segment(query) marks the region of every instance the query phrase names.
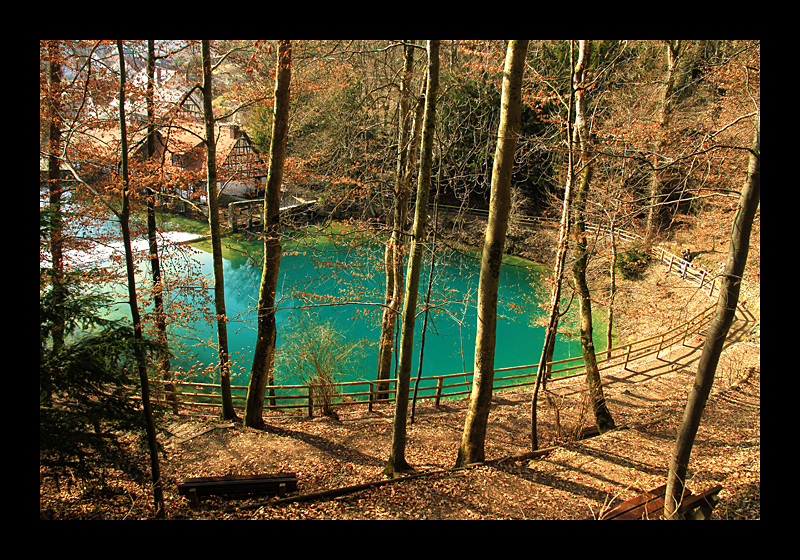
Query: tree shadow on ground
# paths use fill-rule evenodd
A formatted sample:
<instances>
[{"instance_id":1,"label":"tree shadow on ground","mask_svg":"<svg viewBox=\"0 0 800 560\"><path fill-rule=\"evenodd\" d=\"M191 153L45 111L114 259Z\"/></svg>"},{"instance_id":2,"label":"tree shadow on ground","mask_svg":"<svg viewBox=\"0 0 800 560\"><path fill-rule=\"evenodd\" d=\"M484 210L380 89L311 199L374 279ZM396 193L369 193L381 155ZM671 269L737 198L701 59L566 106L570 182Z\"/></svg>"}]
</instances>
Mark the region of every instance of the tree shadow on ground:
<instances>
[{"instance_id":1,"label":"tree shadow on ground","mask_svg":"<svg viewBox=\"0 0 800 560\"><path fill-rule=\"evenodd\" d=\"M320 436L296 430L292 430L275 426L267 425L259 430L280 437L289 438L300 441L336 458L345 461L364 466L377 467L381 468L385 465L385 460L366 454L351 447Z\"/></svg>"}]
</instances>

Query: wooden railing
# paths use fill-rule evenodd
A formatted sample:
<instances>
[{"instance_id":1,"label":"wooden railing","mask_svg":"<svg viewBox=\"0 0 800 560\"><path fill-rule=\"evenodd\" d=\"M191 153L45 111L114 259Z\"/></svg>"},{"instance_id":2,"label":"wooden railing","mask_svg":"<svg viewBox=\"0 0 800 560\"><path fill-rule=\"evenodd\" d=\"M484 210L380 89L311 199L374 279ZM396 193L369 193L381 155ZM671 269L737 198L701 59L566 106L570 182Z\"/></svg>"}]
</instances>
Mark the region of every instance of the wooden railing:
<instances>
[{"instance_id":1,"label":"wooden railing","mask_svg":"<svg viewBox=\"0 0 800 560\"><path fill-rule=\"evenodd\" d=\"M687 283L696 285L710 297L715 298L719 293L719 286L716 281L716 276L695 264L689 263L685 265L683 258L673 254L659 246L653 246L651 250L651 257L667 266L667 272L680 274ZM632 242L636 241L643 242L643 238L636 234L621 230L614 230L614 234L625 241ZM610 235L611 230L607 228L587 225L585 230L597 232L601 234Z\"/></svg>"},{"instance_id":2,"label":"wooden railing","mask_svg":"<svg viewBox=\"0 0 800 560\"><path fill-rule=\"evenodd\" d=\"M234 234L242 227L250 229L255 225L261 225L263 218L263 200L242 200L228 203L227 214L228 225ZM293 196L294 203L285 205L280 207L281 218L309 209L318 201L316 200L307 200Z\"/></svg>"},{"instance_id":3,"label":"wooden railing","mask_svg":"<svg viewBox=\"0 0 800 560\"><path fill-rule=\"evenodd\" d=\"M626 369L630 363L651 356L658 358L660 352L678 344L684 344L687 338L706 329L713 318L716 305L711 305L690 318L663 332L600 352L597 363L600 371L621 367ZM393 401L397 378L385 380L365 380L337 383L332 385L336 397L335 408L367 404L371 411L374 403ZM265 398L266 409L276 411L293 411L313 416L317 398L314 388L308 385L281 385L268 387L269 393ZM468 395L471 391L473 372L423 377L425 385L418 388L417 399L431 399L438 406L442 398L452 398ZM719 290L715 277L697 265L683 266L681 258L659 247L653 247L652 257L667 268L667 272L680 275L689 283L696 285L712 299ZM185 382L172 382L178 393L178 402L183 405L218 408L221 404L220 384ZM494 389L507 390L534 385L538 363L499 369L494 370ZM550 379L559 383L585 374L583 356L546 363ZM231 386L234 407L244 407L247 386ZM615 230L614 234L627 241L633 241L642 238L629 232ZM154 388L161 401L165 395L160 386ZM598 231L597 227L587 226L587 230Z\"/></svg>"}]
</instances>

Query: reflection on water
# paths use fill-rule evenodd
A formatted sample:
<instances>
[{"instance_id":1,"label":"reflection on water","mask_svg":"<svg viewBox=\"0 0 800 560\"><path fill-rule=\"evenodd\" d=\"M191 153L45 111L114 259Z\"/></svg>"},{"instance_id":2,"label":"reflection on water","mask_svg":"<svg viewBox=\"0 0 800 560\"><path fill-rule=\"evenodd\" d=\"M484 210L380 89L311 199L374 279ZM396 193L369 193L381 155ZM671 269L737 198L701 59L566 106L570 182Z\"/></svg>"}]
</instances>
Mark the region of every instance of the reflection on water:
<instances>
[{"instance_id":1,"label":"reflection on water","mask_svg":"<svg viewBox=\"0 0 800 560\"><path fill-rule=\"evenodd\" d=\"M361 363L355 366L344 381L375 378L380 321L385 288L383 272L383 247L378 244L345 245L333 243L314 246L286 243L284 247L277 292L278 352L290 326L300 313L312 314L323 323L330 323L351 341L361 341ZM438 250L434 269L422 377L473 371L477 289L480 265L476 254L469 255L450 250ZM504 264L501 271L495 368L537 363L541 351L544 329L534 325L542 313L539 306L544 293L536 288L540 278L540 269ZM224 266L226 307L230 321L228 327L229 346L235 365L232 370L232 384L245 386L248 381L256 332L255 315L261 271L261 244L237 245L236 251L228 251ZM194 372L193 380L216 381L198 373L212 371L217 360L215 327L212 321L198 321L189 328L172 328L173 336L194 343L174 359L173 368ZM420 301L416 323L413 375L417 373L430 260L426 258L420 288ZM579 355L578 342L570 341L557 344L555 360ZM212 278L212 256L201 251L195 257L207 277ZM300 383L292 372L276 370L276 383Z\"/></svg>"},{"instance_id":2,"label":"reflection on water","mask_svg":"<svg viewBox=\"0 0 800 560\"><path fill-rule=\"evenodd\" d=\"M352 365L345 381L375 379L377 366L377 347L385 288L382 245L376 243L284 242L277 294L278 352L286 336L291 336L290 326L299 322L300 314L310 315L323 324L329 323L350 341L360 341L360 363ZM480 264L477 252L469 254L441 248L437 250L432 284L422 372L423 377L473 371L477 292ZM501 269L495 367L500 368L538 363L545 329L535 325L543 312L539 305L549 296L538 285L542 274L539 267L505 264ZM228 243L223 252L229 346L232 362L232 385L247 386L256 334L255 312L261 275L262 244L258 242ZM203 382L218 382L215 322L213 318L213 270L211 253L195 249L191 255L192 264L206 279L205 287L179 295L176 291L166 294L172 303L206 307L205 318L196 320L187 326L170 325L173 370L179 379ZM430 255L426 255L421 278L412 375L417 375L426 294L430 269ZM562 338L557 345L554 361L580 355L579 342ZM301 383L292 372L278 369L274 372L276 385ZM163 264L168 270L170 258L186 260L185 252L171 252ZM141 274L141 286L149 283L149 274ZM175 301L189 297L191 301Z\"/></svg>"}]
</instances>

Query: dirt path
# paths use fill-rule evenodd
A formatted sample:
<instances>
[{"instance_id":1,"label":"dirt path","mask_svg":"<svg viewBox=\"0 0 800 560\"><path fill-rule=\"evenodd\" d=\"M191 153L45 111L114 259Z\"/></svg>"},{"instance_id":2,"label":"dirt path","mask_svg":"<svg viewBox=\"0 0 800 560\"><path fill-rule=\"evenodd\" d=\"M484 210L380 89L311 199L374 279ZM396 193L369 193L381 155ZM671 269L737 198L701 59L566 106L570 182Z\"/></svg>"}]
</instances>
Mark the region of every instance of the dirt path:
<instances>
[{"instance_id":1,"label":"dirt path","mask_svg":"<svg viewBox=\"0 0 800 560\"><path fill-rule=\"evenodd\" d=\"M494 396L486 445L488 464L454 473L441 471L452 468L464 423L466 400L448 403L438 408L428 401L417 404L417 421L408 428L408 459L418 473L439 473L330 499L272 506L266 498L243 500L206 499L196 510L177 491L177 484L191 476L287 471L298 473L298 495L383 480L381 473L391 441L393 409L388 407L342 413L339 421L323 418L268 416L266 430L255 430L205 417L183 416L172 422L174 435L166 439L162 465L167 510L171 519L578 519L590 517L642 491L662 484L703 340L699 336L654 358L605 375L605 393L617 425L629 427L583 441L568 441L569 435L587 423L583 383L551 383L552 398L540 400L539 431L542 446L559 445L552 453L537 459L508 459L529 451L530 392L499 393ZM760 519L760 346L744 340L750 324L740 317L729 337L691 458L689 488L697 492L718 483L724 485L714 517L726 519ZM148 486L119 479L112 494L97 495L63 487L59 493L48 487L40 494L40 508L48 518L119 519L152 518L152 491Z\"/></svg>"}]
</instances>

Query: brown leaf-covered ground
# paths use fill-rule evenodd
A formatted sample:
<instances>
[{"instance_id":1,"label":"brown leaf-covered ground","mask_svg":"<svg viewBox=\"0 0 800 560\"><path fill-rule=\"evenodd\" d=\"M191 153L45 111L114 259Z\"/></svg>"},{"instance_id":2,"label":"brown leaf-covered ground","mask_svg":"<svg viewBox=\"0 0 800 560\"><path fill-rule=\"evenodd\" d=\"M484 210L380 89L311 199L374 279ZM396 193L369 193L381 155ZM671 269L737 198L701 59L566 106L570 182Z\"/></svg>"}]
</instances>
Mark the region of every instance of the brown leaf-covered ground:
<instances>
[{"instance_id":1,"label":"brown leaf-covered ground","mask_svg":"<svg viewBox=\"0 0 800 560\"><path fill-rule=\"evenodd\" d=\"M409 427L407 458L417 472L432 474L334 498L274 505L269 498L231 499L207 498L195 509L176 490L186 477L284 471L298 473L298 495L381 480L392 434L392 409L340 411L339 418L267 416L267 429L257 430L219 422L211 417L186 415L172 420L173 436L164 438L166 453L162 460L168 517L182 519L580 519L595 516L613 504L663 483L678 426L702 343L699 337L658 358L606 376L606 395L617 425L627 427L583 441L569 441L571 434L586 422L582 381L551 383L552 397L539 407L541 447L558 445L550 454L534 460L512 457L529 451L530 394L525 391L495 395L486 447L487 464L451 472L463 425L466 401L450 402L437 409L430 401L418 404L416 422ZM736 338L735 331L720 366L720 371L693 450L688 486L698 492L718 483L724 486L715 519L760 519L760 346ZM115 490L84 492L63 485L59 494L48 480L39 485L41 517L134 519L152 517L151 488L120 479L111 483ZM559 430L553 405L559 409Z\"/></svg>"}]
</instances>

